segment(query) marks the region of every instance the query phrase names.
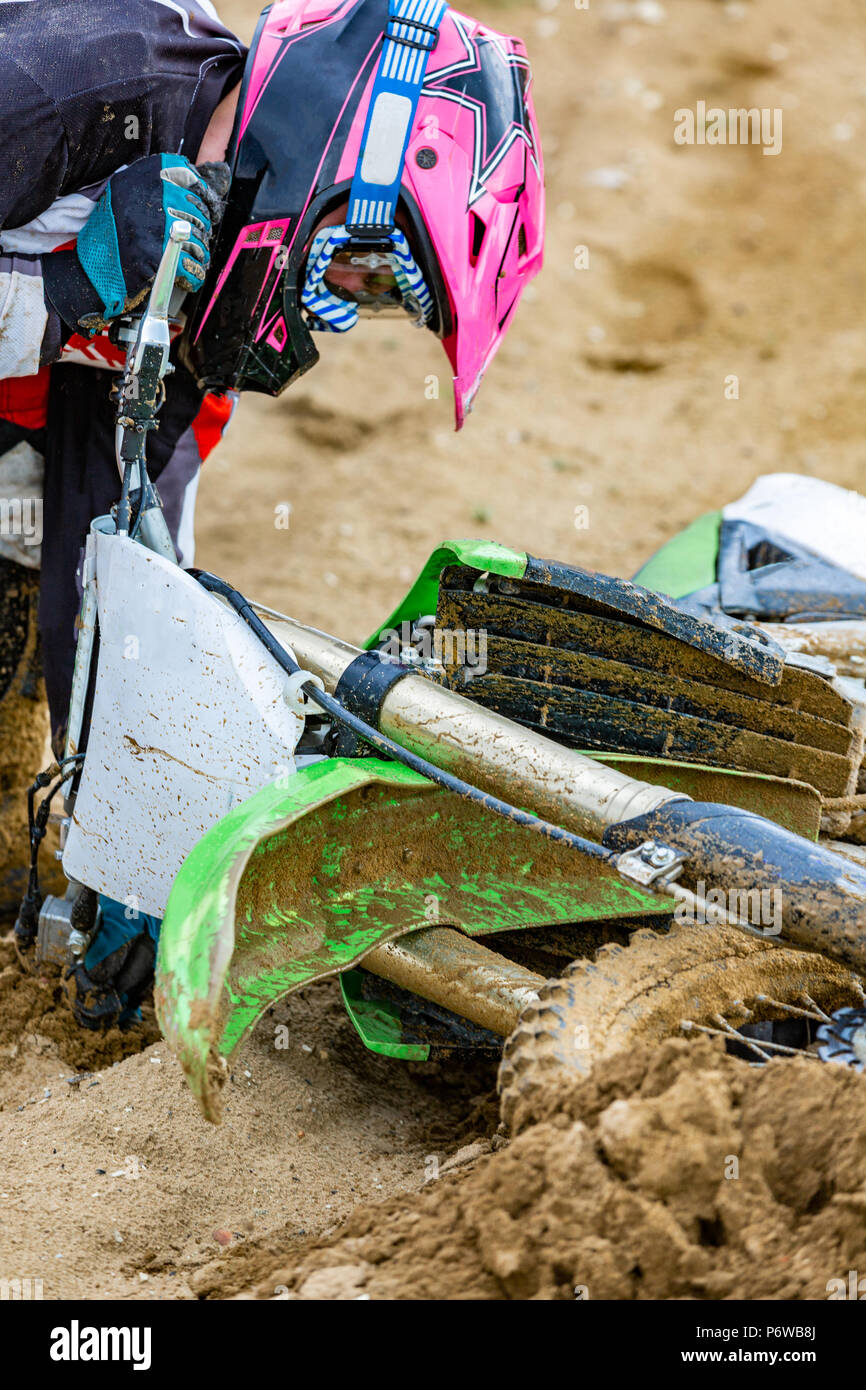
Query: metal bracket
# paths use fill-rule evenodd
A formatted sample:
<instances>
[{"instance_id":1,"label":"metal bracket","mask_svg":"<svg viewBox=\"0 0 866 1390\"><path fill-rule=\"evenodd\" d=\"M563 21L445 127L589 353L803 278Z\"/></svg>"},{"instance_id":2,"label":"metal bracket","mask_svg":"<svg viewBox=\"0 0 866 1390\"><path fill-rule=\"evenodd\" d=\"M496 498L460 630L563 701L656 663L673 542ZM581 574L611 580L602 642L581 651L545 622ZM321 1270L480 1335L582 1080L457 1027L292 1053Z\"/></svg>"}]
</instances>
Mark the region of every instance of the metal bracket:
<instances>
[{"instance_id":1,"label":"metal bracket","mask_svg":"<svg viewBox=\"0 0 866 1390\"><path fill-rule=\"evenodd\" d=\"M686 858L671 846L654 840L648 840L616 856L615 867L621 876L644 887L671 883L680 875Z\"/></svg>"},{"instance_id":2,"label":"metal bracket","mask_svg":"<svg viewBox=\"0 0 866 1390\"><path fill-rule=\"evenodd\" d=\"M293 712L302 720L306 719L308 712L308 701L302 688L306 684L311 684L325 692L325 686L323 680L318 676L308 671L300 670L287 677L285 695L287 703Z\"/></svg>"},{"instance_id":3,"label":"metal bracket","mask_svg":"<svg viewBox=\"0 0 866 1390\"><path fill-rule=\"evenodd\" d=\"M75 916L76 900L82 889L80 884L70 881L65 896L47 895L39 912L36 957L37 964L54 963L65 967L74 966L82 962L96 931L99 917L89 930L83 930L76 922Z\"/></svg>"}]
</instances>

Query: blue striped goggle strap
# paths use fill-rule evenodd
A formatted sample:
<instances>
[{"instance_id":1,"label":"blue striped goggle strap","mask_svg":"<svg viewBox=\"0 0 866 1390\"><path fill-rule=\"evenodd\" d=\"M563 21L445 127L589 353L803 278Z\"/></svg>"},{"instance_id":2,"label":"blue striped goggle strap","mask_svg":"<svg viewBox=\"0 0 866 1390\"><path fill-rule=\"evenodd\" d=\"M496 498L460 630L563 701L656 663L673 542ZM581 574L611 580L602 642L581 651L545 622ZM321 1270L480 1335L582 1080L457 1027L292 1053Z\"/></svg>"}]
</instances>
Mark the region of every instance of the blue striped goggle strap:
<instances>
[{"instance_id":1,"label":"blue striped goggle strap","mask_svg":"<svg viewBox=\"0 0 866 1390\"><path fill-rule=\"evenodd\" d=\"M394 225L394 215L399 195L406 150L423 84L429 54L438 40L439 26L447 7L446 0L390 0L388 20L361 143L360 154L350 191L347 224L352 230L387 231Z\"/></svg>"},{"instance_id":2,"label":"blue striped goggle strap","mask_svg":"<svg viewBox=\"0 0 866 1390\"><path fill-rule=\"evenodd\" d=\"M301 295L301 303L312 317L311 327L321 331L344 332L353 327L358 319L358 306L332 293L324 282L324 276L335 252L343 248L352 239L343 225L324 229L317 233L310 247L307 272Z\"/></svg>"},{"instance_id":3,"label":"blue striped goggle strap","mask_svg":"<svg viewBox=\"0 0 866 1390\"><path fill-rule=\"evenodd\" d=\"M341 250L352 242L352 235L344 225L322 229L311 243L308 261L308 269L301 295L302 305L312 317L311 327L320 331L344 332L353 327L358 319L358 306L332 293L323 280L335 252ZM405 235L398 227L390 233L391 250L389 257L397 282L405 300L414 300L425 322L429 320L433 310L432 296L415 261Z\"/></svg>"}]
</instances>

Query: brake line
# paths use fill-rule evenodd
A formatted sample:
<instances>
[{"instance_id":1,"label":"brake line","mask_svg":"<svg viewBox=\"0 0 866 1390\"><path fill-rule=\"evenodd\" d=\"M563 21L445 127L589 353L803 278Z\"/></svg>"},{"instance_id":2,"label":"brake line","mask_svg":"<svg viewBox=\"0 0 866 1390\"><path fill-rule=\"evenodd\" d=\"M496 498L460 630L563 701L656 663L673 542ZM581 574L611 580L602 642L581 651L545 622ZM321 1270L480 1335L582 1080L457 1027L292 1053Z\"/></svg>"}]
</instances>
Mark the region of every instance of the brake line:
<instances>
[{"instance_id":1,"label":"brake line","mask_svg":"<svg viewBox=\"0 0 866 1390\"><path fill-rule=\"evenodd\" d=\"M46 834L52 800L70 776L69 766L79 767L84 759L84 754L73 754L53 763L44 771L39 773L27 792L28 820L30 854L28 884L16 918L15 933L22 945L30 945L36 936L43 899L39 881L39 849ZM50 788L36 809L35 803L36 794L47 787Z\"/></svg>"}]
</instances>

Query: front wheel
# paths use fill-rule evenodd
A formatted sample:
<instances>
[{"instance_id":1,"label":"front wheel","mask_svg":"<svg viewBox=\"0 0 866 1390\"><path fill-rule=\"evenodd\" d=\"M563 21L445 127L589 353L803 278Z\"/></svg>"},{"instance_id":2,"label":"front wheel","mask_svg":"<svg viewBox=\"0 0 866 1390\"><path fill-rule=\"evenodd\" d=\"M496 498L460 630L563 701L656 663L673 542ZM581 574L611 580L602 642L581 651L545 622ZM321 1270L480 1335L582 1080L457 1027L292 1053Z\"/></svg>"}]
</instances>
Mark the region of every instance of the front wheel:
<instances>
[{"instance_id":1,"label":"front wheel","mask_svg":"<svg viewBox=\"0 0 866 1390\"><path fill-rule=\"evenodd\" d=\"M758 1062L809 1046L816 1028L829 1023L829 1013L844 1006L861 1005L866 997L856 975L827 957L757 938L731 926L698 927L676 923L664 936L645 928L635 932L626 946L611 944L601 947L593 961L575 961L560 978L546 982L537 1001L525 1009L505 1046L498 1078L502 1117L506 1127L516 1132L538 1117L546 1090L587 1075L600 1059L685 1033L718 1033ZM778 1040L763 1024L784 1025L795 1019L806 1022L798 1047Z\"/></svg>"}]
</instances>

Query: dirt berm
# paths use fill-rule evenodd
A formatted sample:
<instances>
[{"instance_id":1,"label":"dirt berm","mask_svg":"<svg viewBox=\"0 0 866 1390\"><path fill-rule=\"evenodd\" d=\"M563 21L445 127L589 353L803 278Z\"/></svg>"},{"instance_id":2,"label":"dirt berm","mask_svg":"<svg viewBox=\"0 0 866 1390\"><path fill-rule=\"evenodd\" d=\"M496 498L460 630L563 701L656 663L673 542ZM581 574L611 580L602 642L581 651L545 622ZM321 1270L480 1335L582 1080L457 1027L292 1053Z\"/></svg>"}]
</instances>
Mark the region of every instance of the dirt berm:
<instances>
[{"instance_id":1,"label":"dirt berm","mask_svg":"<svg viewBox=\"0 0 866 1390\"><path fill-rule=\"evenodd\" d=\"M618 1057L602 1065L593 1079L545 1097L540 1118L501 1150L478 1157L482 1143L467 1148L454 1166L418 1194L355 1210L336 1237L282 1261L275 1255L277 1240L260 1250L250 1246L200 1271L195 1282L201 1297L241 1290L258 1298L419 1299L823 1299L848 1286L848 1271L866 1268L866 1079L845 1069L801 1059L754 1067L724 1054L717 1042L672 1040L653 1051Z\"/></svg>"}]
</instances>

